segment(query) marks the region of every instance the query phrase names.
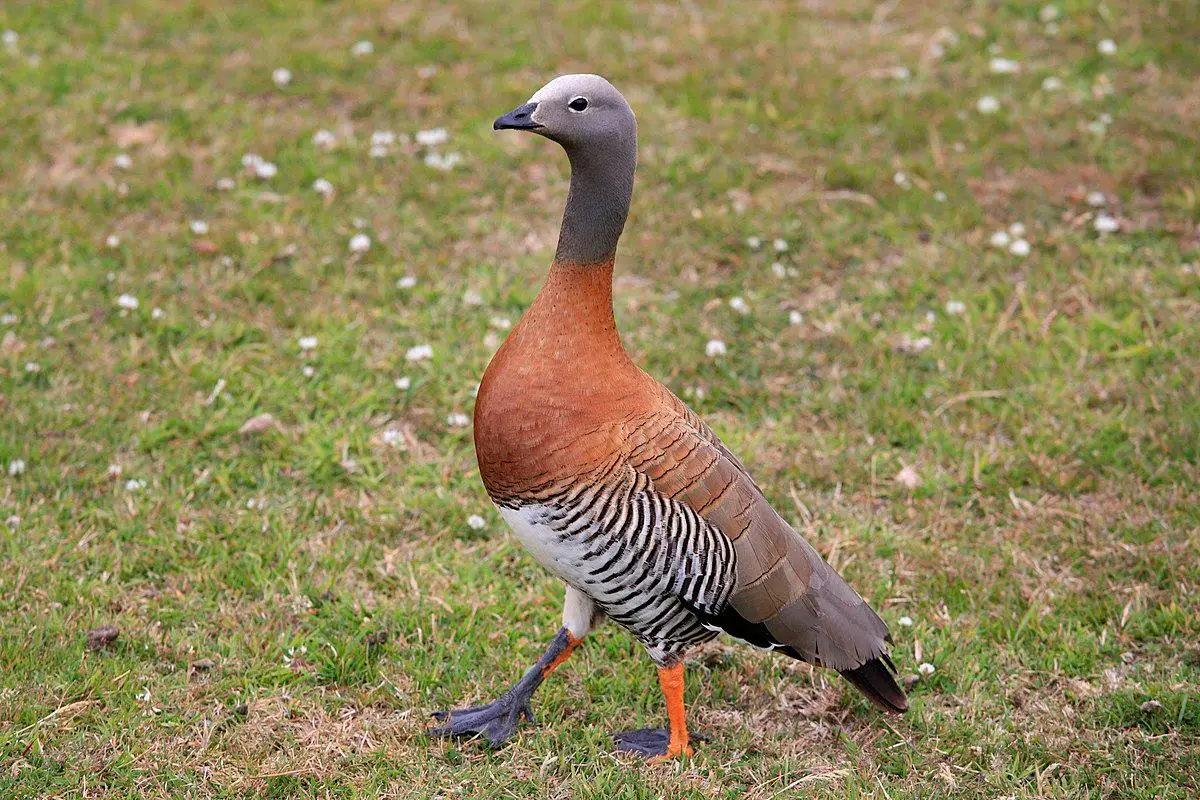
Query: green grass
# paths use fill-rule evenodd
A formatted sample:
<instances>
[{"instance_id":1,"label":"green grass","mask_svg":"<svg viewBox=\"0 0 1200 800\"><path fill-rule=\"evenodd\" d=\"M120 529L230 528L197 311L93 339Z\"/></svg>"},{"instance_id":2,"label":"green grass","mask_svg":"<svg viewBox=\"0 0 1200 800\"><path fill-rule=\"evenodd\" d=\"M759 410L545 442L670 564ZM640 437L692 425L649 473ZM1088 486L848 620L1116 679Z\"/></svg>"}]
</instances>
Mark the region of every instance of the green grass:
<instances>
[{"instance_id":1,"label":"green grass","mask_svg":"<svg viewBox=\"0 0 1200 800\"><path fill-rule=\"evenodd\" d=\"M1062 0L1056 31L1038 21L1042 2L662 4L346 2L14 2L0 6L0 28L20 35L0 52L0 316L0 437L0 795L7 797L883 797L1191 797L1200 774L1200 111L1200 17L1193 3ZM712 738L687 765L654 766L612 755L609 733L663 719L650 661L624 632L605 626L537 696L540 721L499 752L426 738L429 710L490 698L518 676L557 628L561 591L505 532L478 482L469 429L455 426L504 330L530 302L551 256L568 173L560 151L535 137L493 135L489 123L559 72L604 72L635 104L642 143L638 188L618 266L617 317L634 357L694 405L742 457L778 508L831 557L891 624L903 674L929 661L905 718L883 718L835 676L725 643L702 648L687 661L692 723ZM372 131L446 128L462 164L440 172L405 138L380 159L368 155ZM991 233L1021 221L1033 252L1023 259L988 244ZM1099 236L1087 192L1102 191L1122 230ZM86 650L86 631L111 622L122 632L106 651ZM240 164L249 151L279 165L276 177L257 181ZM243 422L269 412L280 426L257 436L238 434ZM1017 75L991 74L993 54L1021 61ZM361 230L374 240L369 252L351 255L347 242ZM339 137L329 152L311 142L322 127ZM309 187L320 176L337 188L328 202ZM405 351L425 343L434 357L409 364ZM893 480L908 465L921 479L911 490ZM728 343L726 358L704 356L710 338ZM984 94L1001 103L993 116L975 110ZM270 76L283 65L296 77L283 89Z\"/></svg>"}]
</instances>

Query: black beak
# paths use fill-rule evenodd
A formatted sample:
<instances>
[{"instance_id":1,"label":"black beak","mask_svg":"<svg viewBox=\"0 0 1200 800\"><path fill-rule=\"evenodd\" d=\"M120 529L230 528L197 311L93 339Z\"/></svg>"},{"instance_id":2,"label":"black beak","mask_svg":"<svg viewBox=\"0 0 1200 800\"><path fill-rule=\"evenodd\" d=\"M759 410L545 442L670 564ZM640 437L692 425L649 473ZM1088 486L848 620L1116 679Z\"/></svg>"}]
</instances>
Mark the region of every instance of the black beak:
<instances>
[{"instance_id":1,"label":"black beak","mask_svg":"<svg viewBox=\"0 0 1200 800\"><path fill-rule=\"evenodd\" d=\"M531 130L544 127L533 121L532 116L537 107L538 103L529 103L519 107L495 120L493 124L493 130L513 129L520 130Z\"/></svg>"}]
</instances>

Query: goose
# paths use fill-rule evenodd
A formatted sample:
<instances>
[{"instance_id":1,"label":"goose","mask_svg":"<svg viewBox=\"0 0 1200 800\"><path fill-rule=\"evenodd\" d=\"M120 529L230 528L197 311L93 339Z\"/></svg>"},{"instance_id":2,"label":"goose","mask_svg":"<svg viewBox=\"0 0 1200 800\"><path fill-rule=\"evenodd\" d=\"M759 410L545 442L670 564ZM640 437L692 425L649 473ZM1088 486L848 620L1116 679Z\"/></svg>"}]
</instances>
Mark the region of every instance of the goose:
<instances>
[{"instance_id":1,"label":"goose","mask_svg":"<svg viewBox=\"0 0 1200 800\"><path fill-rule=\"evenodd\" d=\"M692 756L684 702L684 656L690 649L723 633L754 646L837 671L882 709L901 714L908 706L887 648L892 638L880 617L769 503L742 463L695 412L634 363L622 345L613 315L614 258L632 198L637 149L636 123L631 107L615 87L599 75L573 74L554 78L521 106L495 120L493 129L532 132L560 144L570 161L571 179L555 257L542 289L492 359L483 376L474 411L474 442L482 482L503 519L536 560L565 585L562 625L539 660L502 697L486 705L436 712L435 736L483 736L495 747L509 739L523 720L534 722L530 699L543 682L605 617L628 630L644 647L656 667L670 725L615 734L616 750L662 759Z\"/></svg>"}]
</instances>

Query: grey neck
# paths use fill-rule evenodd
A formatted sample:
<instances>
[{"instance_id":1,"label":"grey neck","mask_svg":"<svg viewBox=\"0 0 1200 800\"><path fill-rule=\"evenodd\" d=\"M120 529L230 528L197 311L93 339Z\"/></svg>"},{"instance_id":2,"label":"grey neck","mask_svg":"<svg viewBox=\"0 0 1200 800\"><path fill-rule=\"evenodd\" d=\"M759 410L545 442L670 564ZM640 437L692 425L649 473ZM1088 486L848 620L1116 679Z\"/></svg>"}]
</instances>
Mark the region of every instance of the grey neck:
<instances>
[{"instance_id":1,"label":"grey neck","mask_svg":"<svg viewBox=\"0 0 1200 800\"><path fill-rule=\"evenodd\" d=\"M611 138L601 147L566 147L572 170L570 186L555 257L555 263L584 265L604 263L612 260L628 214L632 195L636 162L636 133Z\"/></svg>"}]
</instances>

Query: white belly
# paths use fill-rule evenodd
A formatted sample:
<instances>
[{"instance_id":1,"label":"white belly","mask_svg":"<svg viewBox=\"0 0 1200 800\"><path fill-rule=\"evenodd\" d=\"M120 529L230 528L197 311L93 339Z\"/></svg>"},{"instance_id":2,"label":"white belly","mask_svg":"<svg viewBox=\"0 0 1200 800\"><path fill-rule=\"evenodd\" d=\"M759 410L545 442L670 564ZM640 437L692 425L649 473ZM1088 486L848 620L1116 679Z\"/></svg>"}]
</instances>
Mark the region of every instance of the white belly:
<instances>
[{"instance_id":1,"label":"white belly","mask_svg":"<svg viewBox=\"0 0 1200 800\"><path fill-rule=\"evenodd\" d=\"M523 545L545 569L569 584L579 587L584 585L586 576L579 566L580 548L571 538L564 542L559 542L559 532L538 520L545 517L548 508L538 505L526 505L516 509L498 508L501 515Z\"/></svg>"}]
</instances>

